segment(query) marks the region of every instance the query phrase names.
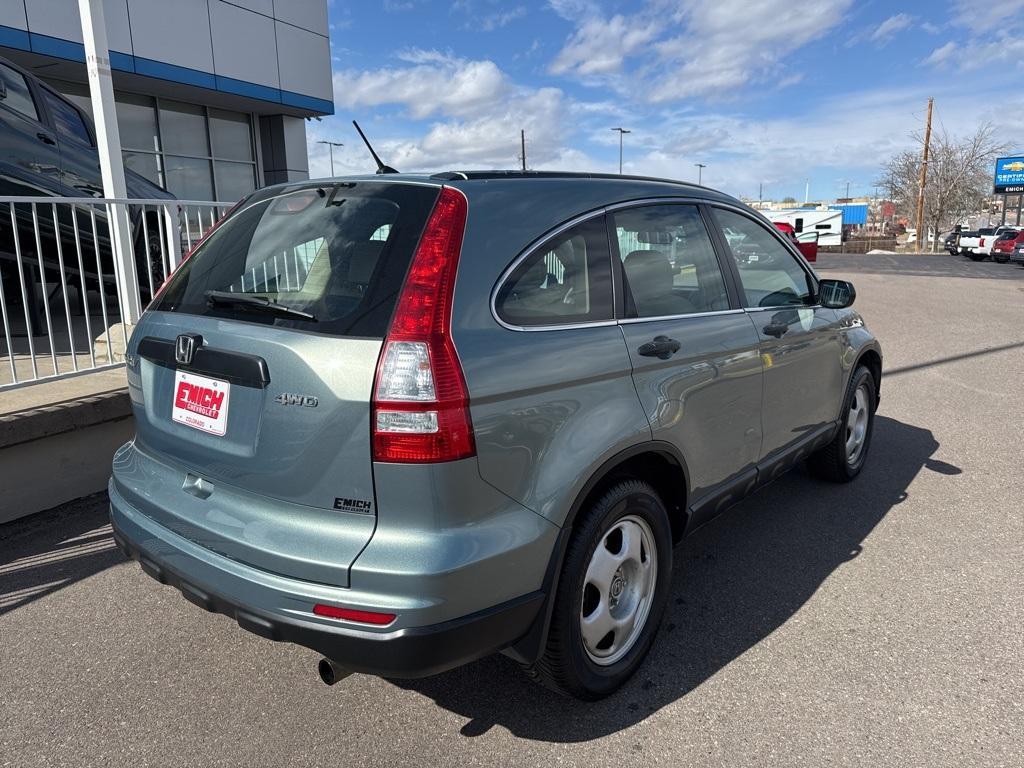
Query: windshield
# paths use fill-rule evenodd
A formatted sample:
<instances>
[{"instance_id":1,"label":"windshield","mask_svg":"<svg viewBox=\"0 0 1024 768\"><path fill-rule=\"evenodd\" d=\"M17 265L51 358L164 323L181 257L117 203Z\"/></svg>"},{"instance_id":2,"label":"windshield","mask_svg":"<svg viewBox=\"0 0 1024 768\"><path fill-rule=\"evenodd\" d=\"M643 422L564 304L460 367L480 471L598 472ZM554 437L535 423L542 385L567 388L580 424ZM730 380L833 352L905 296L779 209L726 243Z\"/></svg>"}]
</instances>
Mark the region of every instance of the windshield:
<instances>
[{"instance_id":1,"label":"windshield","mask_svg":"<svg viewBox=\"0 0 1024 768\"><path fill-rule=\"evenodd\" d=\"M301 328L312 332L383 338L421 232L437 196L439 188L388 183L362 182L306 187L255 197L214 231L172 278L171 282L151 308L156 311L177 312ZM257 311L260 304L272 303L293 311Z\"/></svg>"}]
</instances>

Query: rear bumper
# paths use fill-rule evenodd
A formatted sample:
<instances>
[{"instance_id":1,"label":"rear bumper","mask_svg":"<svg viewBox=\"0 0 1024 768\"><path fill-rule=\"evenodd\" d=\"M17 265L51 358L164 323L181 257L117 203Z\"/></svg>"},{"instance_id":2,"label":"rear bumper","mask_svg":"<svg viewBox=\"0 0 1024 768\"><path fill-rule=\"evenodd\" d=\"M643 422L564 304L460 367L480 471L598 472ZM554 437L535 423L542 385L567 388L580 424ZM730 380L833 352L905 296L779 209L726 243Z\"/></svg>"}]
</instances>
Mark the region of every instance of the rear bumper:
<instances>
[{"instance_id":1,"label":"rear bumper","mask_svg":"<svg viewBox=\"0 0 1024 768\"><path fill-rule=\"evenodd\" d=\"M178 536L127 505L111 484L111 520L116 543L125 554L138 561L144 571L159 582L177 588L185 598L208 611L224 614L237 622L241 627L266 639L289 642L307 647L354 671L395 678L415 678L440 673L511 646L531 629L544 603L544 592L536 591L474 613L435 624L394 629L362 629L348 622L336 622L313 615L310 610L317 601L333 602L325 587L256 571L248 577L238 572L241 566Z\"/></svg>"}]
</instances>

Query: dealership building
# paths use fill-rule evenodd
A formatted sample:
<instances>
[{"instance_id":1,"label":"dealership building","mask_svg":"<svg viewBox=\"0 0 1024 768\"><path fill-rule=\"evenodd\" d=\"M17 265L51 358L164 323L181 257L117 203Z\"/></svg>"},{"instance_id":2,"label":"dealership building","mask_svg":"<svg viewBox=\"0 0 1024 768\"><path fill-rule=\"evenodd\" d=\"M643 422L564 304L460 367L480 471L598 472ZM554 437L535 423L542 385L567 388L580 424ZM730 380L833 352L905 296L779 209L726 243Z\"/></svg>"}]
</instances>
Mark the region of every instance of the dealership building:
<instances>
[{"instance_id":1,"label":"dealership building","mask_svg":"<svg viewBox=\"0 0 1024 768\"><path fill-rule=\"evenodd\" d=\"M125 165L164 187L181 199L233 201L260 186L308 177L305 120L334 112L326 0L103 0L120 137ZM91 112L78 0L1 0L0 5L0 56L16 63L66 95L87 114ZM15 70L0 68L0 74L9 77Z\"/></svg>"}]
</instances>

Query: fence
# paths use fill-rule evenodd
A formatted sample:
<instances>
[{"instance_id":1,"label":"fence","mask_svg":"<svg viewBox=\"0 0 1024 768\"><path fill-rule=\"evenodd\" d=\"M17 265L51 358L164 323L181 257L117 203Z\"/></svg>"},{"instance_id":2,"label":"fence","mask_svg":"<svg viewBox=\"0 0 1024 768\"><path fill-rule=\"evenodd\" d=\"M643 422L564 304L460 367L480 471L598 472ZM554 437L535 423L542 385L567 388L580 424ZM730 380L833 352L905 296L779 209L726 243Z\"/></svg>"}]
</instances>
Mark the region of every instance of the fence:
<instances>
[{"instance_id":1,"label":"fence","mask_svg":"<svg viewBox=\"0 0 1024 768\"><path fill-rule=\"evenodd\" d=\"M115 349L126 347L128 331L121 319L132 316L128 306L145 306L186 253L233 203L155 199L138 200L55 197L0 197L0 315L4 331L0 343L0 391L124 365ZM122 215L130 226L126 257L119 258L113 222Z\"/></svg>"}]
</instances>

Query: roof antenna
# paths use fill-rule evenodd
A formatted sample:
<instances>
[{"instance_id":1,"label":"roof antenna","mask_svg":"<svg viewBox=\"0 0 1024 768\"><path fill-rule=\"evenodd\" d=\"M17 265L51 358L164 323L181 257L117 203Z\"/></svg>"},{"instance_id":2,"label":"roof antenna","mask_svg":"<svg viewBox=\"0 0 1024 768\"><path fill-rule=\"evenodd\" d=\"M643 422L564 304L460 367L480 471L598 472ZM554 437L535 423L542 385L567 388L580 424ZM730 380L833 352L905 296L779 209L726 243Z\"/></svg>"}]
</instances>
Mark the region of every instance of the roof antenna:
<instances>
[{"instance_id":1,"label":"roof antenna","mask_svg":"<svg viewBox=\"0 0 1024 768\"><path fill-rule=\"evenodd\" d=\"M374 150L363 132L357 122L354 119L352 122L360 136L366 145L377 166L376 174L400 173L397 170L384 164Z\"/></svg>"}]
</instances>

